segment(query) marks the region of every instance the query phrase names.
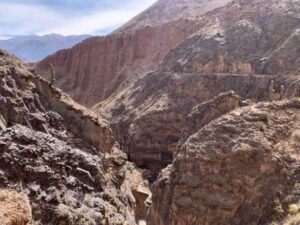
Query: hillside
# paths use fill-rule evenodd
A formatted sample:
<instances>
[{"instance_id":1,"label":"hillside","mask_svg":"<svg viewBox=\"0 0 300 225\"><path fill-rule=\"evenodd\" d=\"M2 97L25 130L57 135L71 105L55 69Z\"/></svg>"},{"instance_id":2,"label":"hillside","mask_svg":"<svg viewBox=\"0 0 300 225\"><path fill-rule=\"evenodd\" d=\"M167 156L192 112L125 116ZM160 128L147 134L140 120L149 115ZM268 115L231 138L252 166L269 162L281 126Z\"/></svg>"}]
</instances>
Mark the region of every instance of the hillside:
<instances>
[{"instance_id":1,"label":"hillside","mask_svg":"<svg viewBox=\"0 0 300 225\"><path fill-rule=\"evenodd\" d=\"M250 99L254 102L268 100L268 91L271 81L275 81L275 90L278 96L282 85L287 89L292 88L298 78L299 64L299 40L298 29L300 25L300 1L289 0L281 1L272 0L230 1L191 1L161 0L116 31L106 37L94 37L70 49L64 50L48 57L37 65L37 72L49 79L49 69L50 62L54 65L57 76L57 85L67 92L72 98L93 109L110 121L120 143L131 160L140 166L151 170L153 180L160 170L171 162L176 151L178 142L183 132L182 128L188 121L188 115L194 106L209 100L222 93L233 90L243 99ZM143 26L140 21L146 21Z\"/></svg>"},{"instance_id":2,"label":"hillside","mask_svg":"<svg viewBox=\"0 0 300 225\"><path fill-rule=\"evenodd\" d=\"M148 197L149 189L143 185L142 174L131 165L131 173L127 168L128 164L126 155L121 151L107 121L72 100L64 93L42 78L32 72L15 57L1 50L0 55L0 102L0 211L0 220L2 225L20 225L39 224L43 225L64 224L76 225L81 224L91 225L95 224L134 225L138 216L144 218L145 212L140 209L136 212L136 204L143 205L143 201Z\"/></svg>"},{"instance_id":3,"label":"hillside","mask_svg":"<svg viewBox=\"0 0 300 225\"><path fill-rule=\"evenodd\" d=\"M137 209L142 209L141 218L151 225L222 225L226 224L239 225L294 225L299 223L299 119L299 108L300 86L299 80L300 0L237 0L231 1L207 0L159 0L151 7L108 36L90 38L69 49L62 50L47 57L36 65L35 72L51 81L50 64L53 64L57 82L55 84L77 101L89 108L89 112L108 122L114 141L118 143L119 149L126 153L128 160L143 170L144 186L148 186L150 181L153 196L152 202L145 200L148 195L141 192L134 197L143 196L142 204L136 203ZM99 134L99 130L90 130L87 125L87 138L93 138ZM131 219L138 210L126 217ZM126 162L128 172L133 168Z\"/></svg>"}]
</instances>

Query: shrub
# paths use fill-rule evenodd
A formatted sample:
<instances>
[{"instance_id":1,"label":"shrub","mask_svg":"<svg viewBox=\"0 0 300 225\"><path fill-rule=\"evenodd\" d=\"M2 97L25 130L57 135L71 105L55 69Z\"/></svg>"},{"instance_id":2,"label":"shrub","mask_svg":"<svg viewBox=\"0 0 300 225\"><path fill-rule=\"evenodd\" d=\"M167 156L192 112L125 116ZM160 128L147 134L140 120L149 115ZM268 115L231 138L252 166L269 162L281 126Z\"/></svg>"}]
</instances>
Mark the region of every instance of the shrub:
<instances>
[{"instance_id":1,"label":"shrub","mask_svg":"<svg viewBox=\"0 0 300 225\"><path fill-rule=\"evenodd\" d=\"M128 162L126 164L126 169L130 171L131 172L132 172L134 168L132 164Z\"/></svg>"},{"instance_id":2,"label":"shrub","mask_svg":"<svg viewBox=\"0 0 300 225\"><path fill-rule=\"evenodd\" d=\"M290 206L289 204L288 211L290 215L296 215L298 213L299 209L297 205L295 204L291 204Z\"/></svg>"}]
</instances>

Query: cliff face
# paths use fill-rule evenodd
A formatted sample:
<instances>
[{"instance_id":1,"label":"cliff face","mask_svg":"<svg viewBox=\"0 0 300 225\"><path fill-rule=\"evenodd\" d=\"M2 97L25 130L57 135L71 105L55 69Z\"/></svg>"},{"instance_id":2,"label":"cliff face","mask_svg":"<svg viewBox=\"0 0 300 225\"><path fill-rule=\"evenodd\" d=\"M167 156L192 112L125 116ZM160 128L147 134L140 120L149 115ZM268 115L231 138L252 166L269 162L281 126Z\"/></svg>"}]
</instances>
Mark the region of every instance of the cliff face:
<instances>
[{"instance_id":1,"label":"cliff face","mask_svg":"<svg viewBox=\"0 0 300 225\"><path fill-rule=\"evenodd\" d=\"M214 99L213 98L221 93L230 91L232 90L243 99L250 99L254 102L268 100L268 91L271 81L274 80L275 94L275 100L279 99L280 84L284 84L286 89L286 97L293 95L295 77L264 76L258 75L234 75L226 74L222 75L204 74L193 74L154 72L149 74L135 84L131 90L122 94L123 96L113 101L109 98L98 108L99 112L108 118L119 142L131 160L141 167L150 169L154 175L159 173L161 169L171 163L173 158L173 154L178 150L177 147L178 142L195 129L199 129L221 115L234 109L240 106L240 100L232 93L222 94ZM195 117L199 123L194 124Z\"/></svg>"},{"instance_id":2,"label":"cliff face","mask_svg":"<svg viewBox=\"0 0 300 225\"><path fill-rule=\"evenodd\" d=\"M0 102L0 206L1 210L0 217L1 221L8 225L47 224L135 224L135 211L136 199L132 192L137 188L131 186L131 173L126 173L126 155L121 151L107 122L84 107L79 105L58 89L54 87L47 81L29 71L19 60L3 51L0 51ZM138 184L143 182L142 178L134 180ZM6 215L3 221L2 209Z\"/></svg>"},{"instance_id":3,"label":"cliff face","mask_svg":"<svg viewBox=\"0 0 300 225\"><path fill-rule=\"evenodd\" d=\"M92 38L68 50L61 51L48 57L37 65L37 71L49 78L49 64L53 62L57 75L58 85L75 99L88 106L94 105L93 109L111 122L117 138L131 160L143 167L151 169L155 174L171 162L179 140L184 134L184 127L188 120L188 115L194 107L213 98L221 93L233 90L244 99L250 98L254 101L267 100L270 83L274 78L277 98L278 100L281 83L288 89L296 78L299 61L298 41L299 13L299 1L279 1L271 0L231 1L161 0L112 34L105 37Z\"/></svg>"},{"instance_id":4,"label":"cliff face","mask_svg":"<svg viewBox=\"0 0 300 225\"><path fill-rule=\"evenodd\" d=\"M200 25L188 20L183 19L178 21L165 24L155 27L146 27L136 30L130 30L126 32L115 33L104 37L93 37L70 49L60 51L53 55L49 56L37 65L37 72L47 78L50 76L49 69L50 62L54 65L57 76L57 85L69 94L73 98L84 105L91 106L106 98L112 94L116 89L121 90L125 88L147 72L157 67L158 63L162 60L169 50L180 42L186 37L195 32Z\"/></svg>"},{"instance_id":5,"label":"cliff face","mask_svg":"<svg viewBox=\"0 0 300 225\"><path fill-rule=\"evenodd\" d=\"M299 32L299 16L300 5L299 1L283 0L285 1L267 0L260 1L254 0L222 1L218 0L206 1L186 0L182 1L172 0L161 0L110 35L103 37L94 37L70 49L60 51L37 64L37 71L45 77L49 77L49 63L53 64L57 73L58 86L84 105L91 106L111 96L117 95L148 72L158 68L158 64L162 62L160 70L172 72L197 73L270 74L297 74L299 61Z\"/></svg>"},{"instance_id":6,"label":"cliff face","mask_svg":"<svg viewBox=\"0 0 300 225\"><path fill-rule=\"evenodd\" d=\"M254 0L246 1L232 1L224 7L206 14L201 18L209 21L200 30L185 40L176 47L170 51L164 61L164 69L169 71L182 72L238 73L272 74L299 73L299 50L298 48L300 40L299 25L300 27L299 13L300 5L299 1L272 1L268 0L258 1Z\"/></svg>"},{"instance_id":7,"label":"cliff face","mask_svg":"<svg viewBox=\"0 0 300 225\"><path fill-rule=\"evenodd\" d=\"M150 219L150 224L160 225L167 224L244 224L277 224L289 213L289 218L298 213L299 195L299 116L300 105L298 99L271 103L261 103L233 111L213 121L190 136L182 146L172 164L164 169L153 186L153 202ZM288 219L295 222L286 224L299 224L299 218ZM294 207L295 211L290 210ZM198 124L197 120L193 121Z\"/></svg>"}]
</instances>

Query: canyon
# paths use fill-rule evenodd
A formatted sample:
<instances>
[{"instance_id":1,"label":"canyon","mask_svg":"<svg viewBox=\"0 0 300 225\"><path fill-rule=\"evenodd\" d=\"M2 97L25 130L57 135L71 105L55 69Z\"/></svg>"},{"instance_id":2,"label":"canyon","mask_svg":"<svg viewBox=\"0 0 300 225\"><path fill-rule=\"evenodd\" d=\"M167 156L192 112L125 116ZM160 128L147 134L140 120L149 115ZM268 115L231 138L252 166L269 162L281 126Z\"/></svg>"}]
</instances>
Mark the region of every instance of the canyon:
<instances>
[{"instance_id":1,"label":"canyon","mask_svg":"<svg viewBox=\"0 0 300 225\"><path fill-rule=\"evenodd\" d=\"M13 225L16 215L21 215L19 224L85 224L133 224L146 223L152 225L221 225L225 224L294 225L300 223L299 161L300 59L300 0L222 0L158 0L155 4L109 35L90 38L69 49L59 51L34 65L25 65L11 55L3 51L0 56L2 75L0 114L1 112L0 171L3 175L0 181L0 209L10 204L19 209L9 213ZM20 205L13 205L13 199L17 198ZM51 64L55 74L50 73Z\"/></svg>"}]
</instances>

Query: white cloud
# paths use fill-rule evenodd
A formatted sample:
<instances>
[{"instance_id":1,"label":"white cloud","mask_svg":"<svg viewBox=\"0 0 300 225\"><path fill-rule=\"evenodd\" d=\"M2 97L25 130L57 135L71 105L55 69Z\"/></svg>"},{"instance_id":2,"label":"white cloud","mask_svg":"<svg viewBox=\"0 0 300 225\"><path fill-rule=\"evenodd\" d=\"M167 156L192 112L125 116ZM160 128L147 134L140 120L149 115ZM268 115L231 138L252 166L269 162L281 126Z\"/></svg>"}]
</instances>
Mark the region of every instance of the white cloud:
<instances>
[{"instance_id":1,"label":"white cloud","mask_svg":"<svg viewBox=\"0 0 300 225\"><path fill-rule=\"evenodd\" d=\"M122 24L127 21L131 18L135 16L139 11L110 10L108 11L102 11L96 12L91 15L86 16L77 18L62 19L60 25L51 27L42 31L37 34L41 35L51 33L57 33L65 35L69 35L74 34L74 35L81 34L92 34L100 30L107 29L111 27L115 27Z\"/></svg>"},{"instance_id":2,"label":"white cloud","mask_svg":"<svg viewBox=\"0 0 300 225\"><path fill-rule=\"evenodd\" d=\"M64 35L93 34L100 30L108 30L114 28L123 24L156 1L156 0L130 0L124 2L123 6L120 2L118 6L112 2L112 7L107 10L101 9L101 7L94 9L89 13L81 14L79 15L75 13L73 15L62 10L58 11L45 5L37 4L13 3L8 2L4 3L0 3L1 18L0 23L0 38L10 36L34 34L43 34L56 33Z\"/></svg>"},{"instance_id":3,"label":"white cloud","mask_svg":"<svg viewBox=\"0 0 300 225\"><path fill-rule=\"evenodd\" d=\"M6 40L10 39L10 37L4 36L0 36L0 40Z\"/></svg>"}]
</instances>

